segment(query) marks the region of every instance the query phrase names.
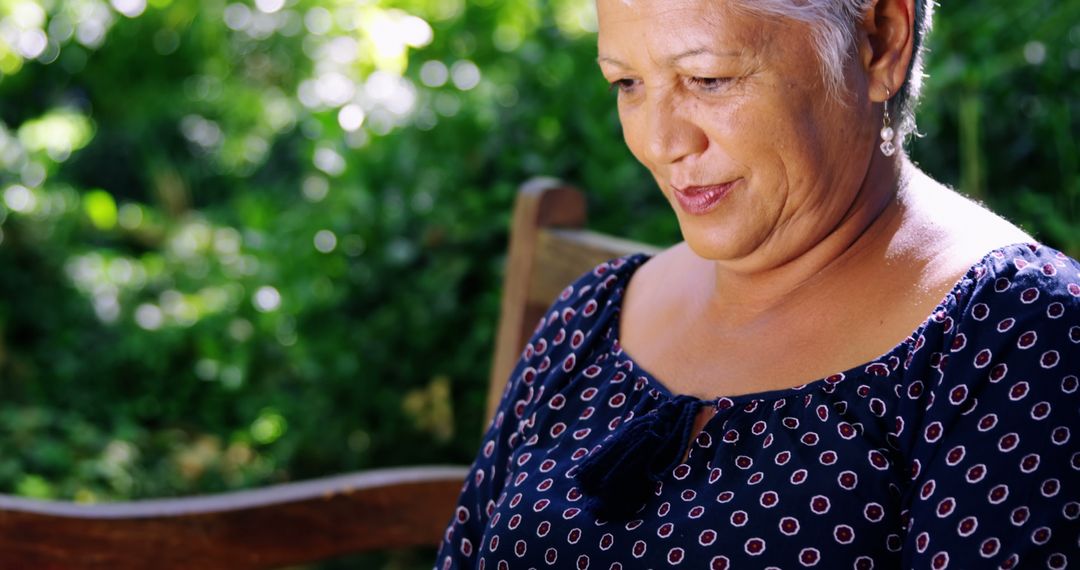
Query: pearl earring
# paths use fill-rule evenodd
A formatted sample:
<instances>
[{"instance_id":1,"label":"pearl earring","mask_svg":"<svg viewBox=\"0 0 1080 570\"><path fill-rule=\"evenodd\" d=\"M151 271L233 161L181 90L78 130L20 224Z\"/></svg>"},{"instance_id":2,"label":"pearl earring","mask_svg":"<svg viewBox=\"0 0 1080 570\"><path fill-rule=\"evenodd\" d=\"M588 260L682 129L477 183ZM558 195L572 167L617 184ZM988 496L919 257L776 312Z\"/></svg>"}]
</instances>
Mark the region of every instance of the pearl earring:
<instances>
[{"instance_id":1,"label":"pearl earring","mask_svg":"<svg viewBox=\"0 0 1080 570\"><path fill-rule=\"evenodd\" d=\"M893 141L895 136L895 132L891 125L891 120L889 112L889 101L891 94L886 87L886 99L884 103L884 107L883 126L880 132L880 137L882 141L879 147L883 155L887 157L893 156L896 151L896 147Z\"/></svg>"}]
</instances>

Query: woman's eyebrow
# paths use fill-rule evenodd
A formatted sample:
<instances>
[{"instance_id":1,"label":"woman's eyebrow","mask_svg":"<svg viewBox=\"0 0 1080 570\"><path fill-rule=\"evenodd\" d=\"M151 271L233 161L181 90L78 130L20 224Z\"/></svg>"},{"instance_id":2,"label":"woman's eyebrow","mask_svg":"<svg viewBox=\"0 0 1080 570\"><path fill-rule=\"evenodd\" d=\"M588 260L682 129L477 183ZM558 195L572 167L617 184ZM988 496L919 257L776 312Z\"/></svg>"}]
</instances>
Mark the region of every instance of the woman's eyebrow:
<instances>
[{"instance_id":1,"label":"woman's eyebrow","mask_svg":"<svg viewBox=\"0 0 1080 570\"><path fill-rule=\"evenodd\" d=\"M738 57L743 53L736 50L717 51L709 48L702 47L692 49L667 57L663 62L668 65L674 64L684 59L701 55L712 55L718 57ZM602 55L597 58L598 64L607 63L624 68L630 67L618 59L606 55Z\"/></svg>"},{"instance_id":2,"label":"woman's eyebrow","mask_svg":"<svg viewBox=\"0 0 1080 570\"><path fill-rule=\"evenodd\" d=\"M628 66L620 60L607 56L602 55L597 58L597 64L602 64L607 63L619 67L623 68L627 68Z\"/></svg>"}]
</instances>

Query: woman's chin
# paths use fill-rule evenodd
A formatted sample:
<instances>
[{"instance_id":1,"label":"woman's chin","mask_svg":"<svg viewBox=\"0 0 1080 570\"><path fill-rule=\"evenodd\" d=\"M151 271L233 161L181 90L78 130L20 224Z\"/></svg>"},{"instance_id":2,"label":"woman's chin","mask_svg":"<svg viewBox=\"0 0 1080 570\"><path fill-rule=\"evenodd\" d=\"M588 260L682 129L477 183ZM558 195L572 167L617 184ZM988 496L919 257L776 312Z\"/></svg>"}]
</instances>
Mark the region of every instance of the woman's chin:
<instances>
[{"instance_id":1,"label":"woman's chin","mask_svg":"<svg viewBox=\"0 0 1080 570\"><path fill-rule=\"evenodd\" d=\"M718 261L732 261L744 258L754 253L762 244L764 240L759 238L745 228L740 229L711 227L703 220L688 222L680 219L680 229L686 245L699 257L707 260Z\"/></svg>"}]
</instances>

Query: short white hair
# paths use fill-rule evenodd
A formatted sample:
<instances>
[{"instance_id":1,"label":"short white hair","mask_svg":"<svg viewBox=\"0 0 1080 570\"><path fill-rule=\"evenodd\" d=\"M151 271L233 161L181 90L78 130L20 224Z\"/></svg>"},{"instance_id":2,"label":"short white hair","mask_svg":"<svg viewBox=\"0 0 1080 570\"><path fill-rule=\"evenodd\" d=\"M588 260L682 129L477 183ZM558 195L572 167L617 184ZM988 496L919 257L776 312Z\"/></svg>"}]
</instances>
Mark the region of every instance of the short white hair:
<instances>
[{"instance_id":1,"label":"short white hair","mask_svg":"<svg viewBox=\"0 0 1080 570\"><path fill-rule=\"evenodd\" d=\"M827 88L832 96L844 96L844 67L854 55L854 41L856 27L866 11L879 0L732 0L732 6L744 12L785 18L806 23L811 27L814 42ZM915 131L915 118L914 113L923 85L924 41L930 30L935 3L931 0L915 0L913 44L913 54L904 82L890 100L890 115L900 118L896 128L902 138Z\"/></svg>"}]
</instances>

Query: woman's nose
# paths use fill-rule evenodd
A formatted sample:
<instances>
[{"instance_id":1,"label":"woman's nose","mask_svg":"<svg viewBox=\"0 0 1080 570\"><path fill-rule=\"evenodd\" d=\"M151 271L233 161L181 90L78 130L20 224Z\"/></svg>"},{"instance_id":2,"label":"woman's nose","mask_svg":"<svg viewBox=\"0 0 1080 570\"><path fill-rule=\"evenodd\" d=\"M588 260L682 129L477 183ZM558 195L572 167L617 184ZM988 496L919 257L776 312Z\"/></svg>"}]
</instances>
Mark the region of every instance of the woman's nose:
<instances>
[{"instance_id":1,"label":"woman's nose","mask_svg":"<svg viewBox=\"0 0 1080 570\"><path fill-rule=\"evenodd\" d=\"M680 104L677 98L668 93L654 97L648 104L647 136L649 137L647 147L651 160L661 164L670 164L675 163L689 156L703 152L708 147L708 139L704 131L694 120L689 109L685 103Z\"/></svg>"}]
</instances>

